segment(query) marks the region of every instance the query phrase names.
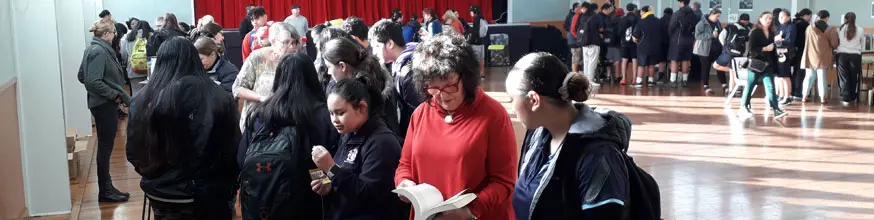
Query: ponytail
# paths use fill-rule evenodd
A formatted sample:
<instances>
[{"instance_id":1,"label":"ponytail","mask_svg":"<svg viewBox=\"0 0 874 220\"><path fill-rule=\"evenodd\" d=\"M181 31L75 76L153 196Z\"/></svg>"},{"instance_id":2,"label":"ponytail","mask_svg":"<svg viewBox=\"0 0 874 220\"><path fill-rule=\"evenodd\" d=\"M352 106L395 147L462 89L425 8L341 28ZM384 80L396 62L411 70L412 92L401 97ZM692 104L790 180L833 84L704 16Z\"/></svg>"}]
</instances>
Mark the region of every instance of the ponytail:
<instances>
[{"instance_id":1,"label":"ponytail","mask_svg":"<svg viewBox=\"0 0 874 220\"><path fill-rule=\"evenodd\" d=\"M847 40L853 40L856 36L857 32L856 19L856 14L852 12L848 12L844 17L844 23L841 28L842 30L845 26L846 28L846 36Z\"/></svg>"},{"instance_id":2,"label":"ponytail","mask_svg":"<svg viewBox=\"0 0 874 220\"><path fill-rule=\"evenodd\" d=\"M338 81L334 87L327 93L330 95L335 95L341 97L354 107L359 108L361 107L360 102L364 101L368 108L367 115L372 118L370 120L375 117L381 117L383 114L383 108L385 100L378 89L378 86L372 83L380 81L373 79L367 75L361 75L351 79L345 79Z\"/></svg>"}]
</instances>

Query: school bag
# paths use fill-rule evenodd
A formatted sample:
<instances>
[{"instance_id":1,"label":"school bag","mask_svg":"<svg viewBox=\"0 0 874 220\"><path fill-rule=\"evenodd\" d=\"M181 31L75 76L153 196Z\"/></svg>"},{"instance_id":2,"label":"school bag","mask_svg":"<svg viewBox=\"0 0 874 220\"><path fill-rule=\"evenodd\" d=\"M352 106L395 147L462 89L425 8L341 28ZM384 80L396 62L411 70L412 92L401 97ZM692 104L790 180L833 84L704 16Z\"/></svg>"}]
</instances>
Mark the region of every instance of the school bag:
<instances>
[{"instance_id":1,"label":"school bag","mask_svg":"<svg viewBox=\"0 0 874 220\"><path fill-rule=\"evenodd\" d=\"M621 26L625 29L620 30L620 33L622 37L621 42L621 46L625 47L629 47L634 45L635 44L633 40L633 34L634 28L637 22L635 19L630 16L625 16L627 17L623 17L623 21L620 22Z\"/></svg>"},{"instance_id":2,"label":"school bag","mask_svg":"<svg viewBox=\"0 0 874 220\"><path fill-rule=\"evenodd\" d=\"M130 67L134 72L139 73L148 73L148 59L146 51L146 47L147 43L146 39L138 36L134 43L134 46L129 59Z\"/></svg>"},{"instance_id":3,"label":"school bag","mask_svg":"<svg viewBox=\"0 0 874 220\"><path fill-rule=\"evenodd\" d=\"M625 164L628 173L629 189L629 198L630 200L627 205L629 212L629 219L644 220L661 220L660 195L659 186L654 178L634 162L632 157L625 152L620 151L625 157Z\"/></svg>"},{"instance_id":4,"label":"school bag","mask_svg":"<svg viewBox=\"0 0 874 220\"><path fill-rule=\"evenodd\" d=\"M288 126L283 128L271 129L265 127L256 132L245 153L243 165L240 175L240 196L243 219L296 219L305 215L297 212L305 206L313 204L304 204L309 194L313 194L309 188L310 179L307 170L311 169L302 160L309 158L311 147L308 146L303 134L294 126ZM301 182L306 182L305 187L301 187Z\"/></svg>"},{"instance_id":5,"label":"school bag","mask_svg":"<svg viewBox=\"0 0 874 220\"><path fill-rule=\"evenodd\" d=\"M745 28L741 29L736 26L732 25L725 29L726 33L725 45L724 46L726 51L729 56L734 57L741 57L745 55L747 49L747 45L749 38L750 31Z\"/></svg>"}]
</instances>

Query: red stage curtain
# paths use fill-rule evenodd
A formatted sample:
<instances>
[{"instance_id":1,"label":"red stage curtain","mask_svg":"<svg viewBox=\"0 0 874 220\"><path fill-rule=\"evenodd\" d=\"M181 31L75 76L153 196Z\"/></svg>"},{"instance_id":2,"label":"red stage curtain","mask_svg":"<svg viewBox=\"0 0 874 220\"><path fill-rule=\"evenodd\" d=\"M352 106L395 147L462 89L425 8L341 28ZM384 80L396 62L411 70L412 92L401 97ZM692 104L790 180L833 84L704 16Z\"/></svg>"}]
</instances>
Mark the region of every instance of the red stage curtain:
<instances>
[{"instance_id":1,"label":"red stage curtain","mask_svg":"<svg viewBox=\"0 0 874 220\"><path fill-rule=\"evenodd\" d=\"M214 16L216 22L226 28L237 28L245 15L245 6L251 4L265 7L270 21L283 21L291 12L290 7L294 4L301 5L301 14L307 17L311 26L330 20L352 16L360 17L368 24L372 24L382 18L388 18L393 9L400 8L404 15L404 22L408 21L410 15L415 13L421 18L423 8L432 8L437 9L439 19L448 8L458 11L460 16L468 21L472 20L469 13L469 8L472 4L481 6L483 14L487 20L492 21L492 0L486 0L195 0L195 16L199 18L208 14Z\"/></svg>"}]
</instances>

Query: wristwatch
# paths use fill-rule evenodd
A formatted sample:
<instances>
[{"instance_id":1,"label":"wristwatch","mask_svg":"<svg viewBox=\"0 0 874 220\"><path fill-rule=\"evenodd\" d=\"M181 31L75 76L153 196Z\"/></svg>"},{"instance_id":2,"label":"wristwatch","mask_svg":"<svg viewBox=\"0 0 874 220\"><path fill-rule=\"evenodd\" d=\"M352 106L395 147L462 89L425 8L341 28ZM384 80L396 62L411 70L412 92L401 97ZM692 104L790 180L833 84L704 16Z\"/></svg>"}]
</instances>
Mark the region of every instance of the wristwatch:
<instances>
[{"instance_id":1,"label":"wristwatch","mask_svg":"<svg viewBox=\"0 0 874 220\"><path fill-rule=\"evenodd\" d=\"M341 168L339 165L335 164L331 167L330 167L327 173L328 178L333 178L338 171L338 169L342 169Z\"/></svg>"}]
</instances>

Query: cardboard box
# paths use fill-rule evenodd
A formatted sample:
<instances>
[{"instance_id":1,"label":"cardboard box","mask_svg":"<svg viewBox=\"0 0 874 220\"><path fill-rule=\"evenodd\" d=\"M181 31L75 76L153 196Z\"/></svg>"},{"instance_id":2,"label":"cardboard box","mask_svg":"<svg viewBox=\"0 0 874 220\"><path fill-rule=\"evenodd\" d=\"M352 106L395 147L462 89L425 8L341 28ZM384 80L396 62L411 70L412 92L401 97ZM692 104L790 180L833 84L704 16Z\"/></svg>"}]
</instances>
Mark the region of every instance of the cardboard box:
<instances>
[{"instance_id":1,"label":"cardboard box","mask_svg":"<svg viewBox=\"0 0 874 220\"><path fill-rule=\"evenodd\" d=\"M68 165L69 179L74 180L79 178L79 159L77 155L79 155L76 153L68 153L67 156L68 161Z\"/></svg>"},{"instance_id":2,"label":"cardboard box","mask_svg":"<svg viewBox=\"0 0 874 220\"><path fill-rule=\"evenodd\" d=\"M76 129L74 129L70 128L72 129L67 129L66 134L66 145L67 151L65 152L69 153L73 152L74 146L75 148L75 143L78 135Z\"/></svg>"}]
</instances>

